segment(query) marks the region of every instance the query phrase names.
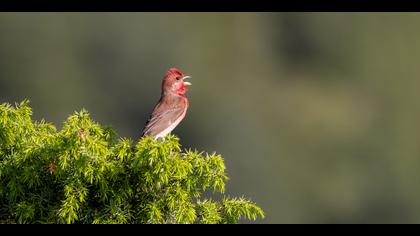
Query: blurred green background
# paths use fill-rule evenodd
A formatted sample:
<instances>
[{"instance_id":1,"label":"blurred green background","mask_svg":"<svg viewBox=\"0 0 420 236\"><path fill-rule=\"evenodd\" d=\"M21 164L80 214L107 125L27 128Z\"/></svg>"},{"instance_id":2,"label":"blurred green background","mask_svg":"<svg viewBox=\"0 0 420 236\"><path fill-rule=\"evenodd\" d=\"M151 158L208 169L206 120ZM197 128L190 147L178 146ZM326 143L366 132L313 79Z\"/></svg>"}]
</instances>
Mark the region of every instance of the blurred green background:
<instances>
[{"instance_id":1,"label":"blurred green background","mask_svg":"<svg viewBox=\"0 0 420 236\"><path fill-rule=\"evenodd\" d=\"M88 109L93 119L104 125L111 125L121 137L138 138L151 110L159 98L161 80L169 67L176 67L193 77L189 92L190 108L186 118L175 131L184 147L220 153L224 156L230 178L227 187L228 194L248 197L262 207L267 217L258 223L420 223L420 129L416 123L420 118L419 99L420 77L420 14L416 13L0 13L0 101L13 103L29 98L34 109L34 119L44 119L58 126L75 110Z\"/></svg>"}]
</instances>

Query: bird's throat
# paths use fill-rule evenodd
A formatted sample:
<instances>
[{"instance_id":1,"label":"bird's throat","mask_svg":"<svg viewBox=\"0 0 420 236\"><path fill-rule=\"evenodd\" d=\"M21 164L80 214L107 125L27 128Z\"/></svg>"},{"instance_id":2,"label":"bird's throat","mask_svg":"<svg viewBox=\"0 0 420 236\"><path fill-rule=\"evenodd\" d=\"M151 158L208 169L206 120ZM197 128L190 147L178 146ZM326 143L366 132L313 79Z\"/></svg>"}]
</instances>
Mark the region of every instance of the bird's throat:
<instances>
[{"instance_id":1,"label":"bird's throat","mask_svg":"<svg viewBox=\"0 0 420 236\"><path fill-rule=\"evenodd\" d=\"M164 93L163 91L162 96L166 96L168 97L172 96L177 97L181 97L186 98L186 95L181 91L167 91L165 92Z\"/></svg>"}]
</instances>

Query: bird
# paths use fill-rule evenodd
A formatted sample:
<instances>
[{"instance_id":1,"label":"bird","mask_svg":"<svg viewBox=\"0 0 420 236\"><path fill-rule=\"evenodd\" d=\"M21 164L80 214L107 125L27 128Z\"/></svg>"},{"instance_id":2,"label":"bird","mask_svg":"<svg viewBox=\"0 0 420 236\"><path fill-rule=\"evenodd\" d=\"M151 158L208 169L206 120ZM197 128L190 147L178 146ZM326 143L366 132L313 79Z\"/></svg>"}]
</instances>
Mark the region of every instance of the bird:
<instances>
[{"instance_id":1,"label":"bird","mask_svg":"<svg viewBox=\"0 0 420 236\"><path fill-rule=\"evenodd\" d=\"M185 94L188 90L188 86L192 85L191 83L183 80L191 79L191 76L187 76L176 68L172 67L167 72L163 79L161 86L161 94L160 98L149 117L142 132L142 137L149 136L154 137L155 139L165 139L165 136L171 133L185 117L189 104L188 99Z\"/></svg>"}]
</instances>

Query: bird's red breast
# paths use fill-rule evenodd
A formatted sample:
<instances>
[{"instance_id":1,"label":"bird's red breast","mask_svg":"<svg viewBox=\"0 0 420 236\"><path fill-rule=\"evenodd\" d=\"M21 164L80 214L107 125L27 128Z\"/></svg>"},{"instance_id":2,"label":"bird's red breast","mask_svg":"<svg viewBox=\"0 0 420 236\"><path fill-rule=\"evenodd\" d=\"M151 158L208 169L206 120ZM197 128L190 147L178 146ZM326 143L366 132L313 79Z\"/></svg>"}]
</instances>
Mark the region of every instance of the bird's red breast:
<instances>
[{"instance_id":1,"label":"bird's red breast","mask_svg":"<svg viewBox=\"0 0 420 236\"><path fill-rule=\"evenodd\" d=\"M176 68L170 68L163 79L161 96L149 118L143 131L143 136L152 136L158 138L163 137L170 133L185 117L189 104L188 100L185 94L187 90L187 86L192 84L183 80L191 77L185 75Z\"/></svg>"}]
</instances>

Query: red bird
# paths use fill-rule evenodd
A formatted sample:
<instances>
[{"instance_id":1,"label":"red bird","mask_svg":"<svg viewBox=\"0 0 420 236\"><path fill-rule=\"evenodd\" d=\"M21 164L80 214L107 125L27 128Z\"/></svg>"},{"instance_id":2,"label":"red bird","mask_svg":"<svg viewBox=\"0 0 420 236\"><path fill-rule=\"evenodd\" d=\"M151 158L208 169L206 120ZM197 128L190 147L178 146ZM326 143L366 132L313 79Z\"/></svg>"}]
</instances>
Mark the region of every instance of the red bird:
<instances>
[{"instance_id":1,"label":"red bird","mask_svg":"<svg viewBox=\"0 0 420 236\"><path fill-rule=\"evenodd\" d=\"M165 137L168 134L182 121L186 114L189 104L187 97L185 95L187 87L192 84L183 80L190 78L190 76L185 76L182 72L175 68L170 68L163 80L160 100L158 101L145 126L142 136L152 136L156 139Z\"/></svg>"}]
</instances>

